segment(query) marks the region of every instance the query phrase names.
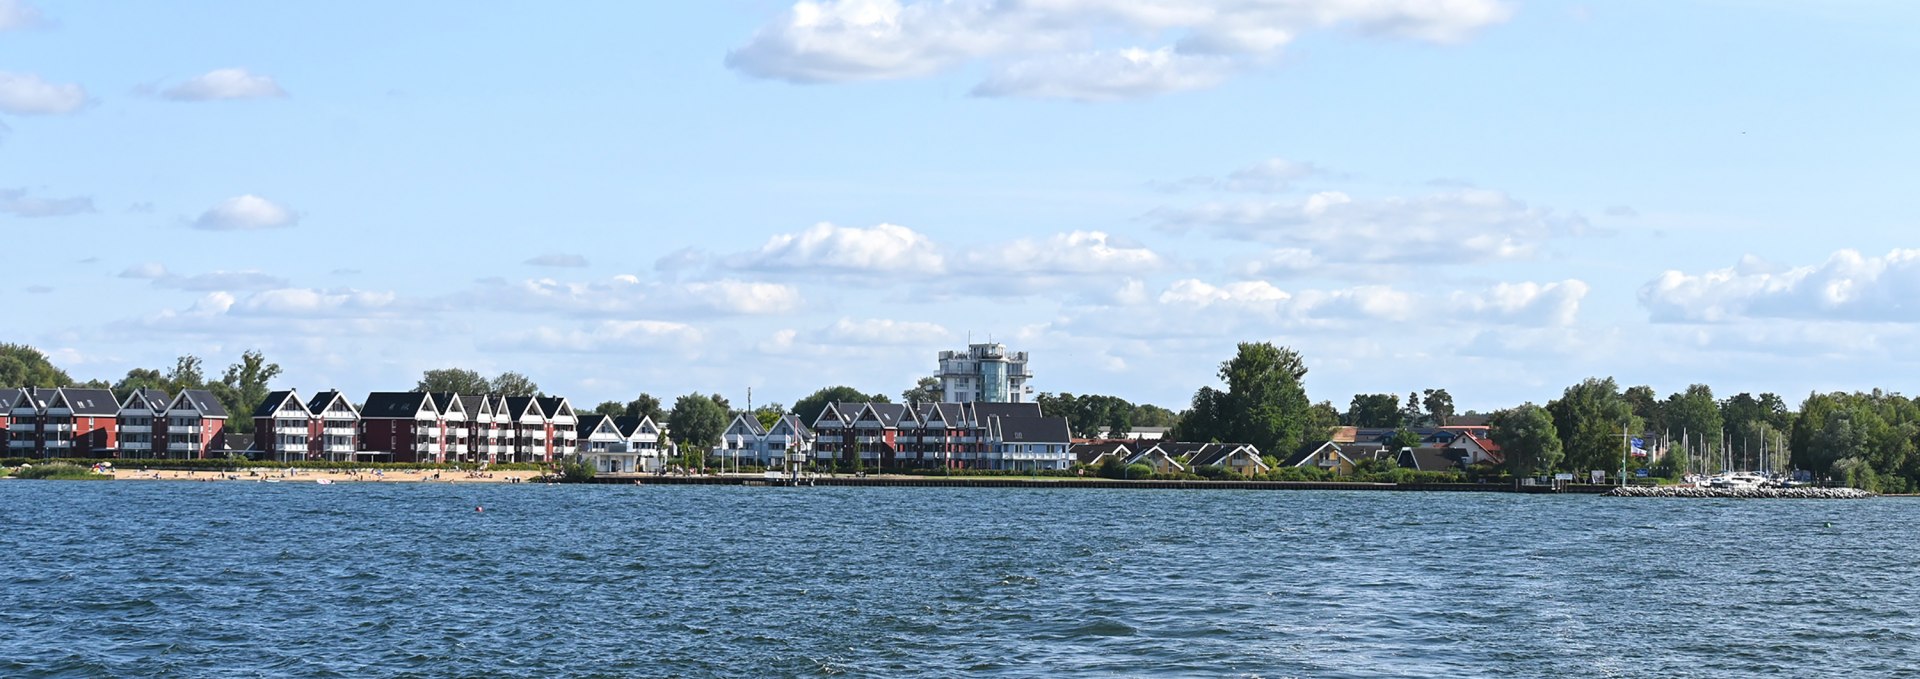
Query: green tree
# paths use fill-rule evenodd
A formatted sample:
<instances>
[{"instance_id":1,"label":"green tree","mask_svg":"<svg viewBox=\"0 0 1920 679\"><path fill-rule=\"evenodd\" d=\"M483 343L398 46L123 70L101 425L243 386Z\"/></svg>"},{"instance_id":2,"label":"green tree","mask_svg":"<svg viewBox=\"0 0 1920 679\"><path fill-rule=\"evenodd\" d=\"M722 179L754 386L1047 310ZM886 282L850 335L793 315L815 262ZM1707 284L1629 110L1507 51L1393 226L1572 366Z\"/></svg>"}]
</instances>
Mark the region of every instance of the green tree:
<instances>
[{"instance_id":1,"label":"green tree","mask_svg":"<svg viewBox=\"0 0 1920 679\"><path fill-rule=\"evenodd\" d=\"M1422 402L1430 416L1438 426L1448 426L1455 414L1455 406L1452 396L1444 389L1428 389L1423 392L1424 396Z\"/></svg>"},{"instance_id":2,"label":"green tree","mask_svg":"<svg viewBox=\"0 0 1920 679\"><path fill-rule=\"evenodd\" d=\"M54 366L44 353L26 344L0 344L0 387L34 387L51 388L73 385L73 379L65 372Z\"/></svg>"},{"instance_id":3,"label":"green tree","mask_svg":"<svg viewBox=\"0 0 1920 679\"><path fill-rule=\"evenodd\" d=\"M1530 402L1514 408L1494 413L1491 423L1491 437L1503 449L1507 470L1517 478L1534 476L1556 468L1563 454L1561 438L1556 430L1552 414Z\"/></svg>"},{"instance_id":4,"label":"green tree","mask_svg":"<svg viewBox=\"0 0 1920 679\"><path fill-rule=\"evenodd\" d=\"M1684 392L1669 396L1660 408L1672 435L1681 437L1687 443L1691 444L1695 452L1705 454L1705 459L1695 461L1701 469L1713 469L1719 467L1721 441L1720 437L1724 429L1720 406L1714 397L1711 388L1703 384L1690 385Z\"/></svg>"},{"instance_id":5,"label":"green tree","mask_svg":"<svg viewBox=\"0 0 1920 679\"><path fill-rule=\"evenodd\" d=\"M901 396L901 403L938 403L943 401L944 393L941 383L937 378L929 376L920 378L914 387L903 392Z\"/></svg>"},{"instance_id":6,"label":"green tree","mask_svg":"<svg viewBox=\"0 0 1920 679\"><path fill-rule=\"evenodd\" d=\"M1321 401L1310 408L1306 426L1302 435L1303 444L1313 444L1326 441L1331 438L1334 429L1340 426L1341 415L1330 401Z\"/></svg>"},{"instance_id":7,"label":"green tree","mask_svg":"<svg viewBox=\"0 0 1920 679\"><path fill-rule=\"evenodd\" d=\"M618 401L603 401L595 406L592 413L609 417L618 417L626 415L627 410L625 405Z\"/></svg>"},{"instance_id":8,"label":"green tree","mask_svg":"<svg viewBox=\"0 0 1920 679\"><path fill-rule=\"evenodd\" d=\"M1547 407L1561 436L1567 469L1583 473L1587 470L1616 470L1621 468L1627 451L1627 434L1642 432L1642 423L1632 414L1632 407L1612 378L1589 378L1566 389L1561 398L1550 402Z\"/></svg>"},{"instance_id":9,"label":"green tree","mask_svg":"<svg viewBox=\"0 0 1920 679\"><path fill-rule=\"evenodd\" d=\"M1264 451L1290 454L1299 447L1313 413L1301 380L1308 371L1300 355L1293 349L1262 343L1239 343L1236 356L1220 365L1219 376L1229 387L1224 393L1206 387L1196 394L1192 411L1182 416L1182 431L1197 441L1217 440L1251 444Z\"/></svg>"},{"instance_id":10,"label":"green tree","mask_svg":"<svg viewBox=\"0 0 1920 679\"><path fill-rule=\"evenodd\" d=\"M140 368L136 368L128 371L125 377L111 385L111 389L118 399L124 399L136 390L145 389L153 389L166 390L169 386L165 376L159 370Z\"/></svg>"},{"instance_id":11,"label":"green tree","mask_svg":"<svg viewBox=\"0 0 1920 679\"><path fill-rule=\"evenodd\" d=\"M869 395L847 386L839 385L820 389L797 401L793 407L794 414L803 422L811 426L828 404L846 402L891 402L886 396L877 394Z\"/></svg>"},{"instance_id":12,"label":"green tree","mask_svg":"<svg viewBox=\"0 0 1920 679\"><path fill-rule=\"evenodd\" d=\"M1407 398L1403 403L1401 414L1401 426L1410 427L1420 427L1426 425L1428 417L1422 408L1420 396L1417 392L1409 392Z\"/></svg>"},{"instance_id":13,"label":"green tree","mask_svg":"<svg viewBox=\"0 0 1920 679\"><path fill-rule=\"evenodd\" d=\"M1168 409L1150 404L1138 404L1134 409L1129 418L1133 427L1172 427L1178 422L1178 414Z\"/></svg>"},{"instance_id":14,"label":"green tree","mask_svg":"<svg viewBox=\"0 0 1920 679\"><path fill-rule=\"evenodd\" d=\"M1389 438L1388 443L1389 448L1396 451L1403 448L1410 448L1419 447L1421 443L1421 437L1416 433L1408 429L1403 428L1398 430Z\"/></svg>"},{"instance_id":15,"label":"green tree","mask_svg":"<svg viewBox=\"0 0 1920 679\"><path fill-rule=\"evenodd\" d=\"M1346 421L1348 425L1366 428L1396 428L1403 425L1403 416L1398 396L1394 394L1358 394L1353 397L1347 412Z\"/></svg>"},{"instance_id":16,"label":"green tree","mask_svg":"<svg viewBox=\"0 0 1920 679\"><path fill-rule=\"evenodd\" d=\"M668 418L669 426L674 440L680 444L683 453L689 452L689 447L696 451L705 451L718 443L728 424L729 413L713 397L696 393L678 397Z\"/></svg>"},{"instance_id":17,"label":"green tree","mask_svg":"<svg viewBox=\"0 0 1920 679\"><path fill-rule=\"evenodd\" d=\"M459 368L425 370L414 390L420 392L438 392L461 394L483 394L495 391L491 382L478 372ZM512 395L530 395L522 392L503 392Z\"/></svg>"},{"instance_id":18,"label":"green tree","mask_svg":"<svg viewBox=\"0 0 1920 679\"><path fill-rule=\"evenodd\" d=\"M177 394L185 390L206 389L208 385L202 367L202 360L196 356L185 355L177 358L175 366L166 373L165 378L167 391L171 394Z\"/></svg>"},{"instance_id":19,"label":"green tree","mask_svg":"<svg viewBox=\"0 0 1920 679\"><path fill-rule=\"evenodd\" d=\"M660 400L648 393L643 392L635 399L627 403L623 415L630 417L645 417L650 418L656 423L664 421L666 416Z\"/></svg>"},{"instance_id":20,"label":"green tree","mask_svg":"<svg viewBox=\"0 0 1920 679\"><path fill-rule=\"evenodd\" d=\"M1623 396L1631 407L1634 415L1640 418L1649 432L1664 434L1668 428L1661 410L1662 405L1652 387L1643 385L1626 388Z\"/></svg>"},{"instance_id":21,"label":"green tree","mask_svg":"<svg viewBox=\"0 0 1920 679\"><path fill-rule=\"evenodd\" d=\"M510 371L502 373L491 380L488 384L491 392L505 395L522 396L541 396L545 395L531 379L520 373Z\"/></svg>"},{"instance_id":22,"label":"green tree","mask_svg":"<svg viewBox=\"0 0 1920 679\"><path fill-rule=\"evenodd\" d=\"M782 416L787 414L785 406L776 402L763 405L756 408L753 413L763 430L771 430Z\"/></svg>"},{"instance_id":23,"label":"green tree","mask_svg":"<svg viewBox=\"0 0 1920 679\"><path fill-rule=\"evenodd\" d=\"M230 365L219 382L209 386L233 417L229 421L229 425L238 433L251 433L253 424L251 417L252 411L264 401L271 390L271 382L282 373L282 368L276 363L267 362L262 353L256 350L245 351L240 362Z\"/></svg>"}]
</instances>

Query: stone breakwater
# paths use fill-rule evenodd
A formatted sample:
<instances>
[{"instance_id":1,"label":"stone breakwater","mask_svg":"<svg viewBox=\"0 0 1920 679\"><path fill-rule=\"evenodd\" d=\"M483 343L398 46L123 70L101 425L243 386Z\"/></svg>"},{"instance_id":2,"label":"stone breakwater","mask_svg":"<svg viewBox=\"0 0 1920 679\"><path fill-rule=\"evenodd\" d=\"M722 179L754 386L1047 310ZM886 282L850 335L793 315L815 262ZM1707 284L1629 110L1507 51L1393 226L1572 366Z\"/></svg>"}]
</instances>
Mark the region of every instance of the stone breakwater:
<instances>
[{"instance_id":1,"label":"stone breakwater","mask_svg":"<svg viewBox=\"0 0 1920 679\"><path fill-rule=\"evenodd\" d=\"M1689 498L1780 499L1862 499L1874 497L1873 493L1851 488L1703 488L1672 486L1630 486L1616 488L1603 495L1610 497L1664 497Z\"/></svg>"}]
</instances>

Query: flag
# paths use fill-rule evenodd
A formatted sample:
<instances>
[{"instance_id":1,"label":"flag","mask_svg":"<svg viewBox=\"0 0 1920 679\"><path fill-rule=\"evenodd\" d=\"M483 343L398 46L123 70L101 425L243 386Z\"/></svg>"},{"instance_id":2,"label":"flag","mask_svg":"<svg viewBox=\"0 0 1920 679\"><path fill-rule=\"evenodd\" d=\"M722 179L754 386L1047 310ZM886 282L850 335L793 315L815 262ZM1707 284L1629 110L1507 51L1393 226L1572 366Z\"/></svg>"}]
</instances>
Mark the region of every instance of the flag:
<instances>
[{"instance_id":1,"label":"flag","mask_svg":"<svg viewBox=\"0 0 1920 679\"><path fill-rule=\"evenodd\" d=\"M1630 439L1632 455L1636 457L1645 457L1649 454L1645 447L1645 443L1643 439L1636 437Z\"/></svg>"}]
</instances>

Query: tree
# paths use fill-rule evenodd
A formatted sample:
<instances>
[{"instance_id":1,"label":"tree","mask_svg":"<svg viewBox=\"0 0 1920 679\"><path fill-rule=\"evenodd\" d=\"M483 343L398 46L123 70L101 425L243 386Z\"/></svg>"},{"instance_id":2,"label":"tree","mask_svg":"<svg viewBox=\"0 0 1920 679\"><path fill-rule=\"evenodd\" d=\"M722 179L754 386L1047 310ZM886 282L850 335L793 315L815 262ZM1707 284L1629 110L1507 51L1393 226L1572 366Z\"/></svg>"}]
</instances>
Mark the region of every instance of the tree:
<instances>
[{"instance_id":1,"label":"tree","mask_svg":"<svg viewBox=\"0 0 1920 679\"><path fill-rule=\"evenodd\" d=\"M1138 404L1134 409L1129 418L1133 427L1173 427L1178 421L1178 414L1168 409L1150 404Z\"/></svg>"},{"instance_id":2,"label":"tree","mask_svg":"<svg viewBox=\"0 0 1920 679\"><path fill-rule=\"evenodd\" d=\"M1633 414L1631 405L1620 391L1616 381L1610 378L1590 378L1567 388L1560 399L1552 401L1547 406L1563 444L1566 468L1576 471L1621 469L1627 450L1626 434L1641 432L1642 424Z\"/></svg>"},{"instance_id":3,"label":"tree","mask_svg":"<svg viewBox=\"0 0 1920 679\"><path fill-rule=\"evenodd\" d=\"M1421 406L1420 395L1416 392L1409 392L1408 396L1404 403L1401 413L1402 426L1409 427L1419 427L1424 425L1427 417Z\"/></svg>"},{"instance_id":4,"label":"tree","mask_svg":"<svg viewBox=\"0 0 1920 679\"><path fill-rule=\"evenodd\" d=\"M1661 404L1651 386L1642 385L1629 388L1622 395L1631 407L1635 416L1641 418L1646 428L1650 431L1664 433L1668 428L1661 410Z\"/></svg>"},{"instance_id":5,"label":"tree","mask_svg":"<svg viewBox=\"0 0 1920 679\"><path fill-rule=\"evenodd\" d=\"M658 423L664 420L666 416L660 400L648 393L643 393L626 404L624 415L630 417L644 417L649 418Z\"/></svg>"},{"instance_id":6,"label":"tree","mask_svg":"<svg viewBox=\"0 0 1920 679\"><path fill-rule=\"evenodd\" d=\"M1514 408L1496 412L1491 420L1491 437L1503 450L1506 467L1516 478L1535 476L1557 467L1563 452L1561 438L1555 428L1552 414L1530 402Z\"/></svg>"},{"instance_id":7,"label":"tree","mask_svg":"<svg viewBox=\"0 0 1920 679\"><path fill-rule=\"evenodd\" d=\"M1195 441L1216 440L1251 444L1262 450L1290 455L1300 444L1310 419L1312 407L1301 382L1307 370L1300 355L1293 349L1262 343L1240 343L1235 357L1221 364L1219 376L1229 386L1225 393L1207 387L1196 393L1192 411L1182 416L1181 430Z\"/></svg>"},{"instance_id":8,"label":"tree","mask_svg":"<svg viewBox=\"0 0 1920 679\"><path fill-rule=\"evenodd\" d=\"M186 390L205 389L207 385L202 367L202 360L196 356L186 355L177 358L175 366L165 374L166 389L174 395Z\"/></svg>"},{"instance_id":9,"label":"tree","mask_svg":"<svg viewBox=\"0 0 1920 679\"><path fill-rule=\"evenodd\" d=\"M1321 401L1310 408L1306 427L1302 435L1304 443L1315 443L1330 439L1334 429L1340 425L1340 414L1330 401Z\"/></svg>"},{"instance_id":10,"label":"tree","mask_svg":"<svg viewBox=\"0 0 1920 679\"><path fill-rule=\"evenodd\" d=\"M34 387L51 388L73 385L73 379L65 372L54 366L46 355L34 348L24 344L0 344L0 387Z\"/></svg>"},{"instance_id":11,"label":"tree","mask_svg":"<svg viewBox=\"0 0 1920 679\"><path fill-rule=\"evenodd\" d=\"M624 416L627 411L625 405L617 401L603 401L594 407L593 414L611 417L617 417Z\"/></svg>"},{"instance_id":12,"label":"tree","mask_svg":"<svg viewBox=\"0 0 1920 679\"><path fill-rule=\"evenodd\" d=\"M901 396L901 403L940 403L944 398L944 393L941 383L937 378L929 376L920 378L914 387L903 392Z\"/></svg>"},{"instance_id":13,"label":"tree","mask_svg":"<svg viewBox=\"0 0 1920 679\"><path fill-rule=\"evenodd\" d=\"M770 431L775 425L787 412L785 406L776 402L763 405L754 409L752 413L764 430Z\"/></svg>"},{"instance_id":14,"label":"tree","mask_svg":"<svg viewBox=\"0 0 1920 679\"><path fill-rule=\"evenodd\" d=\"M520 373L510 371L501 373L488 383L489 390L494 393L513 396L544 396L544 392L528 377Z\"/></svg>"},{"instance_id":15,"label":"tree","mask_svg":"<svg viewBox=\"0 0 1920 679\"><path fill-rule=\"evenodd\" d=\"M1668 427L1672 429L1696 450L1706 453L1705 468L1713 468L1719 464L1720 437L1724 429L1720 407L1709 386L1702 384L1695 384L1688 387L1685 392L1673 394L1663 403L1660 409Z\"/></svg>"},{"instance_id":16,"label":"tree","mask_svg":"<svg viewBox=\"0 0 1920 679\"><path fill-rule=\"evenodd\" d=\"M1347 413L1346 422L1351 426L1367 428L1397 428L1403 425L1403 415L1397 394L1356 394L1351 402Z\"/></svg>"},{"instance_id":17,"label":"tree","mask_svg":"<svg viewBox=\"0 0 1920 679\"><path fill-rule=\"evenodd\" d=\"M214 393L223 403L232 416L228 424L238 433L251 433L253 424L251 413L264 400L271 390L271 382L282 373L282 368L276 363L268 363L262 353L256 350L250 350L243 353L241 361L228 367L219 383L212 385Z\"/></svg>"},{"instance_id":18,"label":"tree","mask_svg":"<svg viewBox=\"0 0 1920 679\"><path fill-rule=\"evenodd\" d=\"M1450 421L1455 415L1455 406L1451 395L1444 389L1426 389L1424 393L1422 404L1438 426L1449 426Z\"/></svg>"},{"instance_id":19,"label":"tree","mask_svg":"<svg viewBox=\"0 0 1920 679\"><path fill-rule=\"evenodd\" d=\"M114 392L117 398L123 400L134 391L142 389L153 389L166 390L168 386L166 378L159 370L138 368L128 370L125 377L111 385L110 389Z\"/></svg>"},{"instance_id":20,"label":"tree","mask_svg":"<svg viewBox=\"0 0 1920 679\"><path fill-rule=\"evenodd\" d=\"M1388 444L1390 450L1398 451L1399 449L1408 448L1419 447L1422 438L1416 433L1408 429L1403 428L1396 431L1389 439Z\"/></svg>"},{"instance_id":21,"label":"tree","mask_svg":"<svg viewBox=\"0 0 1920 679\"><path fill-rule=\"evenodd\" d=\"M694 452L704 451L718 443L728 424L728 412L713 397L696 393L678 397L668 420L673 439L685 449L691 447Z\"/></svg>"},{"instance_id":22,"label":"tree","mask_svg":"<svg viewBox=\"0 0 1920 679\"><path fill-rule=\"evenodd\" d=\"M850 387L843 385L823 388L797 401L793 407L793 413L803 422L811 426L828 404L846 402L891 402L888 398L880 394L868 395Z\"/></svg>"},{"instance_id":23,"label":"tree","mask_svg":"<svg viewBox=\"0 0 1920 679\"><path fill-rule=\"evenodd\" d=\"M413 390L423 392L468 394L482 394L494 391L492 383L478 372L459 368L426 370ZM518 392L506 392L512 395L526 395Z\"/></svg>"}]
</instances>

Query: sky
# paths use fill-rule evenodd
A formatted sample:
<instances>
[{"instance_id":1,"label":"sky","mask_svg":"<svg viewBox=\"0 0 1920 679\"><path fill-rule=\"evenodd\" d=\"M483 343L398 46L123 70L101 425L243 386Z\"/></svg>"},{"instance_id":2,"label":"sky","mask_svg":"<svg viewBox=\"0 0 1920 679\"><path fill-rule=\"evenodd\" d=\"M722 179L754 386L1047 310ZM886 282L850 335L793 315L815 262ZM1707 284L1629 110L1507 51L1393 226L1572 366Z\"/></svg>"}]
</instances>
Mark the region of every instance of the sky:
<instances>
[{"instance_id":1,"label":"sky","mask_svg":"<svg viewBox=\"0 0 1920 679\"><path fill-rule=\"evenodd\" d=\"M828 384L896 395L935 369L937 353L990 339L1030 353L1037 391L1105 394L1180 409L1243 341L1271 341L1303 352L1310 397L1344 406L1354 394L1447 388L1463 411L1546 401L1591 375L1672 392L1706 382L1720 394L1902 388L1920 358L1919 94L1908 72L1920 59L1920 4L1902 2L1390 0L868 0L551 3L190 2L138 4L0 0L0 250L12 280L0 340L34 344L77 378L109 379L194 353L215 371L254 349L284 368L278 387L356 392L409 389L426 368L518 371L578 403L699 391L785 404Z\"/></svg>"}]
</instances>

